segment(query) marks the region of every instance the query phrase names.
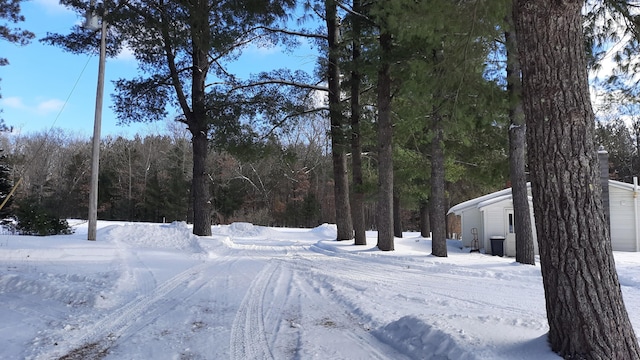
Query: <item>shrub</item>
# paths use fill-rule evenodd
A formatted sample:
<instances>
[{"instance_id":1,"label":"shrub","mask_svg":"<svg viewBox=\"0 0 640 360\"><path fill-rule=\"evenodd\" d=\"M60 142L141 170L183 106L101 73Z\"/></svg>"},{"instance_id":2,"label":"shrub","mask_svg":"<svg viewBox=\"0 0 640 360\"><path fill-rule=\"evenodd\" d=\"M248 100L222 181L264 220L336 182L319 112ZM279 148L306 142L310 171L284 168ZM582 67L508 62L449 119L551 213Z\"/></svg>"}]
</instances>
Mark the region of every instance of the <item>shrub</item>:
<instances>
[{"instance_id":1,"label":"shrub","mask_svg":"<svg viewBox=\"0 0 640 360\"><path fill-rule=\"evenodd\" d=\"M73 229L68 224L67 219L61 219L47 212L44 208L33 202L24 200L19 204L15 214L17 222L15 226L16 229L19 233L27 235L37 235L42 236L62 234L69 234L73 233Z\"/></svg>"}]
</instances>

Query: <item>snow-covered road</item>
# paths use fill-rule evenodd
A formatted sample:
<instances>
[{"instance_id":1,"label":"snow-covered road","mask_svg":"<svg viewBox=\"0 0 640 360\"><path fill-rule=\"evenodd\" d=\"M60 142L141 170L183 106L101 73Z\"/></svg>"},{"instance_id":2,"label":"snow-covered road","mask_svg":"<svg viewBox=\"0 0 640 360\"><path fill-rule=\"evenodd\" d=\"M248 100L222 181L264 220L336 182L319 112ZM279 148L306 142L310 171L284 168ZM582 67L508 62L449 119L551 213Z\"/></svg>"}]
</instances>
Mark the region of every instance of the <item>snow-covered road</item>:
<instances>
[{"instance_id":1,"label":"snow-covered road","mask_svg":"<svg viewBox=\"0 0 640 360\"><path fill-rule=\"evenodd\" d=\"M388 253L377 252L373 232L368 246L356 247L350 242L334 242L335 228L327 224L314 229L275 229L242 223L213 227L213 237L194 237L186 224L135 224L100 222L97 242L86 241L86 226L80 223L74 235L47 237L22 237L0 234L0 320L0 359L440 359L556 359L545 341L547 327L539 266L522 266L511 260L461 250L458 243L451 240L448 259L430 257L430 241L410 232L396 242L396 251ZM636 331L640 323L640 254L616 254L625 297Z\"/></svg>"}]
</instances>

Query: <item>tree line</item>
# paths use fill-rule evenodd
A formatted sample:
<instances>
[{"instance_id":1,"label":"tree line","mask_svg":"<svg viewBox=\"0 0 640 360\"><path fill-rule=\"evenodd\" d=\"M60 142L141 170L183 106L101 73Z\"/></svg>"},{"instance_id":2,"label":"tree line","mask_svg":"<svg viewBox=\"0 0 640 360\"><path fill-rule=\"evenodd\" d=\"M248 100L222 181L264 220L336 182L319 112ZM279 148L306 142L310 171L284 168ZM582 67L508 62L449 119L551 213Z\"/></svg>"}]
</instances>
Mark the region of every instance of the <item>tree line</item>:
<instances>
[{"instance_id":1,"label":"tree line","mask_svg":"<svg viewBox=\"0 0 640 360\"><path fill-rule=\"evenodd\" d=\"M249 153L235 155L223 150L209 149L207 168L217 170L210 174L209 189L213 196L212 215L214 224L246 221L264 225L312 227L324 223L335 223L332 170L327 121L314 119L294 132L269 139ZM102 139L102 152L99 195L99 216L105 220L144 221L154 222L192 221L189 188L191 179L192 155L188 135L176 126L170 125L165 134L137 135L131 139L108 136ZM16 205L24 201L35 204L59 218L86 218L89 184L90 144L88 139L57 129L47 132L21 135L5 132L0 138L4 164L9 165L7 179L14 185L21 177L23 182L14 195ZM507 142L506 129L496 128L486 134L476 133L478 142L466 149L466 163L457 164L458 179L449 184L453 204L505 185L508 180L507 169L504 165ZM628 127L627 122L617 119L596 124L596 142L609 150L612 178L631 183L640 165L640 155L637 130ZM418 163L420 156L404 148L396 154L401 179L408 181L394 199L400 214L401 230L420 230L420 194L426 192L413 178L426 178L428 162ZM376 161L365 154L364 187L367 230L375 230L375 197ZM475 146L481 142L494 142L494 147ZM492 174L482 174L483 169L492 169ZM482 159L495 159L494 163L481 162ZM371 143L364 148L371 150Z\"/></svg>"},{"instance_id":2,"label":"tree line","mask_svg":"<svg viewBox=\"0 0 640 360\"><path fill-rule=\"evenodd\" d=\"M378 247L383 250L393 250L393 238L403 229L398 216L394 217L393 204L416 199L431 218L436 254L446 257L446 225L447 186L470 172L487 175L487 167L465 158L465 154L474 154L473 146L496 148L503 144L504 136L496 136L488 143L480 143L486 134L502 132L498 124L504 124L505 104L504 92L496 81L487 78L484 63L500 34L495 30L507 8L502 2L490 7L442 1L429 5L400 2L392 7L376 3L345 4L337 1L269 1L250 3L219 1L214 4L204 1L191 4L152 1L117 3L108 1L95 5L74 1L62 2L78 11L98 13L109 25L108 53L113 56L126 46L135 54L140 66L139 78L118 80L113 98L120 122L156 121L167 118L169 108L177 108L181 114L175 119L188 129L191 138L192 170L190 189L195 234L208 236L215 205L209 187L208 147L219 146L230 152L260 146L260 140L276 132L286 132L308 117L329 119L330 149L335 215L339 241L355 237L357 243L364 243L366 199L372 194L363 177L363 154L369 154L375 162L375 227L378 231ZM239 79L229 67L247 45L255 41L281 46L293 52L302 41L314 43L319 52L317 72L307 74L292 68L254 74L248 79ZM49 34L43 41L73 52L94 52L98 32L76 26L70 34ZM461 20L444 22L438 34L423 25L426 15L438 20L431 10L433 5L446 14L475 10L478 18L471 23ZM406 171L408 176L399 182L393 172L405 171L393 163L398 156L421 161L423 171ZM507 183L496 173L475 188L476 192L486 184ZM459 163L475 164L475 169L461 169ZM296 21L287 20L287 13L293 13ZM450 63L461 63L453 69ZM471 134L479 138L469 141Z\"/></svg>"},{"instance_id":3,"label":"tree line","mask_svg":"<svg viewBox=\"0 0 640 360\"><path fill-rule=\"evenodd\" d=\"M287 144L274 138L266 140L258 152L235 156L227 152L209 149L207 168L216 169L208 174L207 188L214 200L211 215L215 223L227 223L235 221L248 221L266 225L311 227L332 220L330 191L331 187L324 134L305 134L301 132L296 139L292 135ZM191 179L192 157L190 142L184 132L174 128L175 133L139 135L130 138L106 136L101 141L101 157L98 210L100 219L155 222L192 221L192 204L189 199ZM23 135L6 133L1 137L4 159L10 170L9 180L14 184L22 177L22 184L16 191L14 205L27 201L37 205L61 218L85 218L88 208L90 151L91 147L89 140L55 129L49 132ZM319 131L308 127L308 131Z\"/></svg>"},{"instance_id":4,"label":"tree line","mask_svg":"<svg viewBox=\"0 0 640 360\"><path fill-rule=\"evenodd\" d=\"M327 133L329 124L316 119L281 137L267 139L258 147L236 154L213 148L209 149L207 168L216 170L209 173L208 189L214 200L212 206L212 224L226 224L236 221L241 221L270 226L295 227L313 227L325 223L335 223L335 206L330 149ZM101 141L101 161L99 178L98 219L109 220L154 222L193 221L190 194L192 156L190 142L184 131L168 123L168 130L160 134L135 135L131 138L119 136L105 136ZM46 213L61 219L85 219L88 210L90 154L91 145L90 140L60 129L53 129L47 132L23 134L1 133L0 142L2 149L2 164L7 169L0 176L7 183L0 192L7 194L15 183L21 182L3 214L14 214L22 206L37 207ZM416 190L408 189L405 194L398 194L397 205L402 230L420 230L419 202L411 200ZM364 191L365 227L370 230L376 229L374 188L376 167L375 161L369 159L365 161L363 182L369 190ZM463 182L458 182L459 187L469 187Z\"/></svg>"}]
</instances>

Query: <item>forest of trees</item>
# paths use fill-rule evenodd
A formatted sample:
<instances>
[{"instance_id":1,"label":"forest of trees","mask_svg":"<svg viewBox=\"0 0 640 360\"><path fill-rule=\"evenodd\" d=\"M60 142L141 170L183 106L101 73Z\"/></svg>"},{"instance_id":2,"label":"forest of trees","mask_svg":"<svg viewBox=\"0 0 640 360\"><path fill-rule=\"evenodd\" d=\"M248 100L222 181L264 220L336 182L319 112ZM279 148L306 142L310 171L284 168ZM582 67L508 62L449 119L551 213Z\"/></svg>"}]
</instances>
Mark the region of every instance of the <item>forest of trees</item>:
<instances>
[{"instance_id":1,"label":"forest of trees","mask_svg":"<svg viewBox=\"0 0 640 360\"><path fill-rule=\"evenodd\" d=\"M623 304L603 212L597 178L596 146L603 145L611 152L613 176L627 182L638 170L638 121L634 118L637 89L632 77L640 68L637 51L640 29L634 7L625 1L529 0L500 1L398 0L365 2L358 0L169 1L155 0L89 2L64 0L60 1L81 13L97 13L108 25L107 54L114 57L125 47L133 53L140 67L137 78L115 81L114 108L121 123L167 121L172 124L168 133L102 139L98 218L138 221L190 221L195 235L211 235L211 224L244 221L276 226L314 226L324 222L337 223L337 239L364 243L364 230L377 229L378 250L391 251L402 229L413 228L432 235L432 255L447 257L446 211L450 205L512 184L518 224L529 217L524 181L531 182L552 349L567 359L639 359L640 351ZM23 180L15 201L39 205L62 217L84 217L87 211L89 143L57 130L40 134L3 136L2 143L13 181ZM313 43L318 51L317 68L312 74L284 68L241 79L229 67L249 44L257 42L294 52L301 42ZM598 67L612 42L630 38L615 56L616 73L601 84L628 107L597 127L589 93L588 69ZM69 34L49 34L42 41L74 53L95 53L100 33L76 25ZM516 227L518 262L534 265L532 239ZM8 14L19 21L19 0ZM181 114L174 119L168 118L169 108Z\"/></svg>"},{"instance_id":2,"label":"forest of trees","mask_svg":"<svg viewBox=\"0 0 640 360\"><path fill-rule=\"evenodd\" d=\"M280 139L270 138L253 151L238 155L212 148L208 157L208 167L216 170L210 174L208 187L214 199L212 213L213 224L222 224L241 221L274 226L313 227L323 223L335 223L335 208L329 140L327 136L328 124L322 121L311 121ZM107 220L144 221L155 222L192 221L189 192L192 161L190 142L186 132L169 123L169 128L161 134L138 135L132 138L106 136L102 139L99 196L99 218ZM19 178L23 179L14 196L14 208L25 201L39 206L48 212L62 218L86 218L88 203L90 168L90 140L59 129L54 129L48 132L29 134L0 133L0 143L3 149L3 163L8 165L10 183L15 184ZM401 219L405 230L419 230L419 202L407 200L401 208ZM365 225L367 229L375 229L375 202L370 189L365 200ZM365 158L363 176L365 186L371 189L375 187L375 161Z\"/></svg>"},{"instance_id":3,"label":"forest of trees","mask_svg":"<svg viewBox=\"0 0 640 360\"><path fill-rule=\"evenodd\" d=\"M451 42L429 31L407 32L397 21L420 23L425 19L412 17L411 11L427 15L430 9L409 2L385 14L380 4L354 2L353 9L335 1L265 1L248 7L236 2L185 4L150 1L95 4L62 1L82 14L87 11L103 15L109 26L107 54L114 56L125 46L134 53L140 65L140 78L118 80L113 98L120 122L177 121L173 134L186 130L179 136L142 135L135 139L103 139L100 175L99 218L141 221L185 220L194 223L194 233L206 236L208 224L241 220L263 224L313 226L323 222L337 222L339 239L361 238L368 229L380 230L379 247L392 249L393 238L406 229L419 229L429 234L429 216L442 245L447 234L444 215L450 204L508 185L506 100L499 76L490 75L484 64L501 34L488 23L500 24L508 8L502 3L484 9L468 7L480 16L475 23L450 22L442 32L468 32ZM86 142L57 133L6 137L7 148L16 176L24 176L24 184L15 197L33 200L62 217L84 217L86 189ZM294 53L301 40L315 43L319 56L315 73L304 74L296 69L281 69L240 80L229 72L229 65L248 43L254 41L281 46ZM44 41L75 53L96 51L98 32L78 26L69 34L48 34ZM45 151L47 159L56 155L74 163L52 172L20 153L22 143L38 142L61 150ZM387 74L389 81L382 88L378 79L381 64L369 60L388 57ZM372 110L387 102L387 125L395 134L381 132L381 113ZM382 46L371 34L385 30L395 40ZM441 3L437 6L452 14L472 5ZM184 114L175 119L167 119L168 107L178 108ZM460 60L462 67L453 70L446 64ZM431 101L433 92L442 94L437 102ZM209 26L214 19L220 23L215 27ZM283 16L292 9L294 16Z\"/></svg>"},{"instance_id":4,"label":"forest of trees","mask_svg":"<svg viewBox=\"0 0 640 360\"><path fill-rule=\"evenodd\" d=\"M312 227L324 223L335 223L331 161L327 132L327 121L311 121L281 139L270 139L254 153L236 156L224 151L211 150L209 167L217 171L211 174L209 187L214 197L213 210L213 223L229 223L235 221L246 221L264 225ZM131 139L107 136L102 141L99 207L99 219L110 220L167 222L176 221L190 221L189 191L191 162L191 147L186 132L173 125L162 134L140 135ZM88 202L90 153L90 140L58 129L45 133L25 134L1 133L0 138L5 163L9 165L9 179L12 184L23 176L23 184L16 191L14 205L26 198L61 218L86 218ZM609 151L611 178L630 183L640 174L640 133L620 119L596 123L596 142ZM474 174L475 164L468 164L467 176L448 185L452 205L487 191L504 187L509 179L504 165L480 187L475 181L481 174ZM420 205L410 187L406 194L402 194L401 221L404 230L419 230ZM375 161L365 155L364 180L370 190L366 192L366 229L375 229L375 207L372 190L375 186ZM502 133L498 147L486 153L487 157L501 154L501 161L506 161L506 133Z\"/></svg>"},{"instance_id":5,"label":"forest of trees","mask_svg":"<svg viewBox=\"0 0 640 360\"><path fill-rule=\"evenodd\" d=\"M268 139L256 151L234 156L224 151L210 150L207 167L214 170L209 175L208 188L214 200L212 215L215 223L229 223L235 221L247 221L265 225L311 227L334 220L330 157L327 151L326 127L311 123L283 139ZM173 126L173 131L166 130L166 134L137 136L132 139L108 136L102 139L99 196L99 218L107 220L145 221L157 222L191 221L189 195L192 161L190 141L185 131ZM62 218L85 218L88 206L90 151L91 143L58 129L43 133L20 135L5 133L0 137L13 184L22 176L23 180L15 195L18 204L24 199L40 205L48 211Z\"/></svg>"}]
</instances>

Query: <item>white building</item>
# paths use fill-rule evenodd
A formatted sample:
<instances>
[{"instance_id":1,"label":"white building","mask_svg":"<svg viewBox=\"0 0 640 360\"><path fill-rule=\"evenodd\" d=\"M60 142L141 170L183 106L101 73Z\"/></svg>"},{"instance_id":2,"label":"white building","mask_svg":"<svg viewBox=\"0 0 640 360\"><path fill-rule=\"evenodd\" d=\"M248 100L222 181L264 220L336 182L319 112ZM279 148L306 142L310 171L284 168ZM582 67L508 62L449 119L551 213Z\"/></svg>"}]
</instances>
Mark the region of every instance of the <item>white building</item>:
<instances>
[{"instance_id":1,"label":"white building","mask_svg":"<svg viewBox=\"0 0 640 360\"><path fill-rule=\"evenodd\" d=\"M510 188L476 198L453 206L448 213L452 213L461 217L461 233L464 246L473 248L478 248L488 254L492 254L491 243L491 237L505 239L503 251L506 256L515 256L515 242L513 205ZM625 183L613 180L608 180L609 218L610 222L612 246L614 251L640 251L640 206L638 196L640 190L636 177L633 184ZM529 186L529 200L534 239L536 238L531 192ZM607 195L607 191L603 191L603 197ZM473 242L477 236L477 243ZM537 240L535 246L537 254Z\"/></svg>"}]
</instances>

